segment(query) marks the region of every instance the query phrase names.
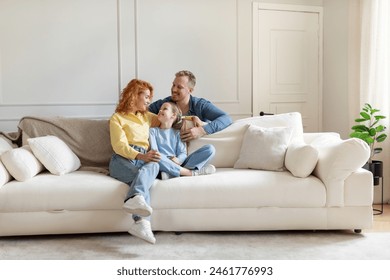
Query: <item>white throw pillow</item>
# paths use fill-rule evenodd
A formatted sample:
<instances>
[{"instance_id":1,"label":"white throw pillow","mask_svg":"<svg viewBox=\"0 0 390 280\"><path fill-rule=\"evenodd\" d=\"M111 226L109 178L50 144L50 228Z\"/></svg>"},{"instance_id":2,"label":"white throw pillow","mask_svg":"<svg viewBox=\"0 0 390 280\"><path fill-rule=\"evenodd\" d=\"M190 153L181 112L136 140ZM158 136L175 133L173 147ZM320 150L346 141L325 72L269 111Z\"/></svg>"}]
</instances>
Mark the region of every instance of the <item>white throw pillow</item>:
<instances>
[{"instance_id":1,"label":"white throw pillow","mask_svg":"<svg viewBox=\"0 0 390 280\"><path fill-rule=\"evenodd\" d=\"M5 152L14 148L12 146L7 140L2 137L0 137L0 155Z\"/></svg>"},{"instance_id":2,"label":"white throw pillow","mask_svg":"<svg viewBox=\"0 0 390 280\"><path fill-rule=\"evenodd\" d=\"M9 173L1 161L0 162L0 187L11 180L11 177ZM9 141L8 141L1 136L0 139L0 156L5 152L13 149L13 148Z\"/></svg>"},{"instance_id":3,"label":"white throw pillow","mask_svg":"<svg viewBox=\"0 0 390 280\"><path fill-rule=\"evenodd\" d=\"M1 159L4 165L8 171L16 180L21 181L25 181L33 177L45 169L39 161L33 154L28 146L23 146L23 147L10 150L6 152L1 155Z\"/></svg>"},{"instance_id":4,"label":"white throw pillow","mask_svg":"<svg viewBox=\"0 0 390 280\"><path fill-rule=\"evenodd\" d=\"M241 168L259 169L275 171L280 171L284 170L284 164L285 154L291 138L292 132L292 128L281 127L267 128L259 127L255 125L250 125L244 135L239 157L234 166L234 168Z\"/></svg>"},{"instance_id":5,"label":"white throw pillow","mask_svg":"<svg viewBox=\"0 0 390 280\"><path fill-rule=\"evenodd\" d=\"M59 175L63 175L74 171L80 168L81 164L79 159L75 153L68 147L66 143L59 138L55 136L43 136L41 137L31 138L27 140L34 154L41 162L52 174Z\"/></svg>"},{"instance_id":6,"label":"white throw pillow","mask_svg":"<svg viewBox=\"0 0 390 280\"><path fill-rule=\"evenodd\" d=\"M1 161L0 162L0 187L5 184L11 180L11 177L9 173Z\"/></svg>"},{"instance_id":7,"label":"white throw pillow","mask_svg":"<svg viewBox=\"0 0 390 280\"><path fill-rule=\"evenodd\" d=\"M318 150L312 146L304 143L292 143L288 146L285 158L285 166L295 177L299 177L304 178L309 176L313 171L316 166L318 159Z\"/></svg>"}]
</instances>

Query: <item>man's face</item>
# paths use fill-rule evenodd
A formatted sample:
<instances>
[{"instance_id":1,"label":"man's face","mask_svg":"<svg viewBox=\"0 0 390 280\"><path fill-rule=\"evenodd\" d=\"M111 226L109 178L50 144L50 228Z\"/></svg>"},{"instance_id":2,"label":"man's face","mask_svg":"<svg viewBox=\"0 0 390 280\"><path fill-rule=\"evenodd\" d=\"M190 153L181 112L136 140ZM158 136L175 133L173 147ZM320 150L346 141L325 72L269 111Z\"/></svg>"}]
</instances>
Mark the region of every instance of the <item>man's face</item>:
<instances>
[{"instance_id":1,"label":"man's face","mask_svg":"<svg viewBox=\"0 0 390 280\"><path fill-rule=\"evenodd\" d=\"M180 77L175 77L175 78L172 84L171 91L171 95L172 101L177 102L184 100L189 97L189 96L192 91L192 90L188 85L188 77L184 76L178 76Z\"/></svg>"}]
</instances>

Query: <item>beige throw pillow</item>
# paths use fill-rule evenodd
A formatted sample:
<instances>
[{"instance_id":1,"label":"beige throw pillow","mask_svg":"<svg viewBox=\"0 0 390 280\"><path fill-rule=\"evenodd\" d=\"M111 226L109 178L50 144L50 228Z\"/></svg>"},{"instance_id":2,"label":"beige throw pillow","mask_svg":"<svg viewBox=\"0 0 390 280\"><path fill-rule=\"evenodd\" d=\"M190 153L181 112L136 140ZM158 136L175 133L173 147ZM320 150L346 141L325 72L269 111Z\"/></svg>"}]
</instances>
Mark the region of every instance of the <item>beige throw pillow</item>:
<instances>
[{"instance_id":1,"label":"beige throw pillow","mask_svg":"<svg viewBox=\"0 0 390 280\"><path fill-rule=\"evenodd\" d=\"M245 132L241 148L239 157L234 166L234 168L241 168L258 169L274 171L280 171L284 170L284 164L285 154L291 138L292 132L292 128L283 127L265 128L254 125L250 125Z\"/></svg>"}]
</instances>

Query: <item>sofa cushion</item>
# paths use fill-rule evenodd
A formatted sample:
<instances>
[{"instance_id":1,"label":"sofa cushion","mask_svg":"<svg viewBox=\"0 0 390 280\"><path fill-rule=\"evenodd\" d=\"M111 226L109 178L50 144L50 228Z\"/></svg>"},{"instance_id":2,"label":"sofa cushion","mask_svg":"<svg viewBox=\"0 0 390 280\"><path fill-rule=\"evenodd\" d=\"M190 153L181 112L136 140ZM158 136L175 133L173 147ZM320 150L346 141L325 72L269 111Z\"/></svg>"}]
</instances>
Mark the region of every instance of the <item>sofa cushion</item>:
<instances>
[{"instance_id":1,"label":"sofa cushion","mask_svg":"<svg viewBox=\"0 0 390 280\"><path fill-rule=\"evenodd\" d=\"M216 149L216 154L210 163L211 163L220 168L224 167L228 167L232 168L239 157L243 136L247 129L248 125L255 125L266 128L279 127L288 127L292 128L292 141L303 142L303 127L301 114L297 112L288 113L266 116L260 116L241 119L234 121L230 126L219 132L199 138L190 142L188 149L189 153L191 153L205 144L212 144Z\"/></svg>"},{"instance_id":2,"label":"sofa cushion","mask_svg":"<svg viewBox=\"0 0 390 280\"><path fill-rule=\"evenodd\" d=\"M63 175L67 173L72 172L80 168L80 160L66 144L66 143L59 138L55 136L41 136L43 137L29 138L28 142L34 154L40 161L52 174L59 175Z\"/></svg>"},{"instance_id":3,"label":"sofa cushion","mask_svg":"<svg viewBox=\"0 0 390 280\"><path fill-rule=\"evenodd\" d=\"M1 159L4 165L8 171L16 180L21 181L25 181L32 178L39 173L44 170L44 168L40 161L33 155L29 146L23 146L23 147L10 150L6 152L1 155Z\"/></svg>"},{"instance_id":4,"label":"sofa cushion","mask_svg":"<svg viewBox=\"0 0 390 280\"><path fill-rule=\"evenodd\" d=\"M304 178L297 178L287 171L280 172L259 170L223 168L218 168L215 174L193 177L183 177L166 180L156 180L151 190L151 204L154 209L206 209L210 208L214 209L223 208L259 208L258 211L262 211L261 207L303 208L308 207L323 207L326 202L326 190L324 185L318 178L311 176Z\"/></svg>"},{"instance_id":5,"label":"sofa cushion","mask_svg":"<svg viewBox=\"0 0 390 280\"><path fill-rule=\"evenodd\" d=\"M0 188L0 212L38 212L42 211L52 213L67 211L74 211L115 210L122 209L124 199L129 187L125 184L107 175L89 171L77 171L60 176L54 175L46 171L24 182L11 181Z\"/></svg>"},{"instance_id":6,"label":"sofa cushion","mask_svg":"<svg viewBox=\"0 0 390 280\"><path fill-rule=\"evenodd\" d=\"M285 166L294 176L304 178L310 175L313 171L317 163L318 159L318 150L312 146L307 144L301 143L292 143L288 146L285 158Z\"/></svg>"},{"instance_id":7,"label":"sofa cushion","mask_svg":"<svg viewBox=\"0 0 390 280\"><path fill-rule=\"evenodd\" d=\"M258 169L276 171L282 171L284 168L284 164L285 154L291 138L292 128L277 127L271 128L264 128L254 125L250 125L244 135L240 151L240 154L238 159L234 165L234 168L243 168Z\"/></svg>"}]
</instances>

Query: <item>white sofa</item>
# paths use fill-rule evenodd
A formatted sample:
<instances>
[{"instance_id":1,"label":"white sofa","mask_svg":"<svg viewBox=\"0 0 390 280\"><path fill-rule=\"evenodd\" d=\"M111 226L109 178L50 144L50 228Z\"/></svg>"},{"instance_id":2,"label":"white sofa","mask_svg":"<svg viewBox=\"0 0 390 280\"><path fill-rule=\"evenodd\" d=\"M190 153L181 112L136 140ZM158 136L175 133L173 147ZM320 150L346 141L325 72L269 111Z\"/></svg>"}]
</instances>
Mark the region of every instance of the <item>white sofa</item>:
<instances>
[{"instance_id":1,"label":"white sofa","mask_svg":"<svg viewBox=\"0 0 390 280\"><path fill-rule=\"evenodd\" d=\"M368 146L358 139L341 140L337 133L303 133L300 113L289 113L271 116L255 117L236 121L227 129L192 142L189 146L189 152L208 142L216 147L216 155L212 162L217 168L217 172L211 175L192 177L182 177L163 181L156 179L151 191L151 205L154 211L151 220L154 231L246 231L269 230L353 230L358 231L372 227L372 205L373 197L372 174L361 168L368 158ZM57 135L71 148L81 161L81 168L63 175L55 175L44 169L23 182L12 179L0 187L0 236L107 232L118 232L127 231L132 221L131 216L122 210L123 200L129 187L101 172L107 166L112 152L109 141L108 121L54 118L24 118L19 125L22 144L27 144L26 139L47 135ZM269 154L270 139L274 136L271 130L276 127L290 127L292 132L288 143L278 143L276 153L283 153L282 170L276 171L242 168L249 160L242 157L246 149L241 143L251 143L252 155L260 160L253 163L273 164L274 160ZM248 132L249 126L256 129L262 126L270 138L258 148L256 144L261 134L249 140ZM240 159L241 168L237 168ZM281 138L277 135L276 142Z\"/></svg>"}]
</instances>

